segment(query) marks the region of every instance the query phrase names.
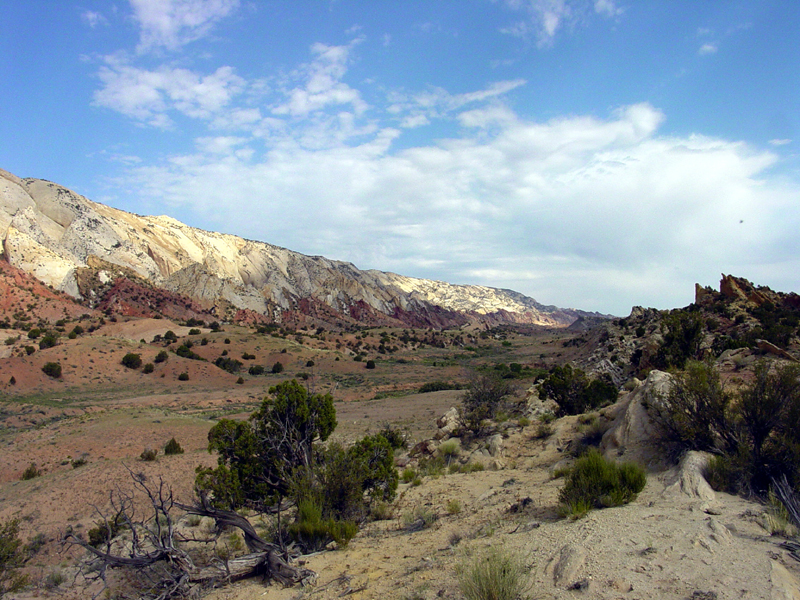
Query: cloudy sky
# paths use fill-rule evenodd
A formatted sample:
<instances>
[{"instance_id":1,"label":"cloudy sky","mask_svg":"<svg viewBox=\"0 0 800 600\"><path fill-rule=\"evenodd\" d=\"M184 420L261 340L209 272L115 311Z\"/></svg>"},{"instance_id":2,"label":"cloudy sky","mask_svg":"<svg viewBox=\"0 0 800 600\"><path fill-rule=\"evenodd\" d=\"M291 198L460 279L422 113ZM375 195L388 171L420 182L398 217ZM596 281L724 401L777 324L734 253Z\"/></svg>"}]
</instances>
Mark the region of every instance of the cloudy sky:
<instances>
[{"instance_id":1,"label":"cloudy sky","mask_svg":"<svg viewBox=\"0 0 800 600\"><path fill-rule=\"evenodd\" d=\"M407 275L514 289L549 304L626 315L634 304L668 309L692 302L695 282L716 286L723 271L784 291L800 291L800 4L795 0L159 0L0 0L0 167L17 175L53 180L97 201L141 214L167 214L192 225Z\"/></svg>"}]
</instances>

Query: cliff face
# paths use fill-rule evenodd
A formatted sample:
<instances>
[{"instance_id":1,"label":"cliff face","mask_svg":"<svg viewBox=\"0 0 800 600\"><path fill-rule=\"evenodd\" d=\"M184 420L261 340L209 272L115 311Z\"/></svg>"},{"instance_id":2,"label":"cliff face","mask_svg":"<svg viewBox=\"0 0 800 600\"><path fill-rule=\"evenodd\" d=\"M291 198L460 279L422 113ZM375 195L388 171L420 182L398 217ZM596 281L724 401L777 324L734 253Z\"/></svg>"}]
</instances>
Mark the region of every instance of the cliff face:
<instances>
[{"instance_id":1,"label":"cliff face","mask_svg":"<svg viewBox=\"0 0 800 600\"><path fill-rule=\"evenodd\" d=\"M37 179L20 179L0 169L0 236L5 260L52 286L91 303L97 299L98 287L121 277L137 279L151 286L190 298L201 308L227 318L242 310L280 321L287 315L323 307L328 316L360 321L364 315L372 323L441 326L477 321L494 323L515 322L565 327L587 312L545 306L517 292L480 286L456 285L372 270L362 271L349 263L304 255L269 244L189 227L168 216L148 217L127 213L89 200L57 184Z\"/></svg>"}]
</instances>

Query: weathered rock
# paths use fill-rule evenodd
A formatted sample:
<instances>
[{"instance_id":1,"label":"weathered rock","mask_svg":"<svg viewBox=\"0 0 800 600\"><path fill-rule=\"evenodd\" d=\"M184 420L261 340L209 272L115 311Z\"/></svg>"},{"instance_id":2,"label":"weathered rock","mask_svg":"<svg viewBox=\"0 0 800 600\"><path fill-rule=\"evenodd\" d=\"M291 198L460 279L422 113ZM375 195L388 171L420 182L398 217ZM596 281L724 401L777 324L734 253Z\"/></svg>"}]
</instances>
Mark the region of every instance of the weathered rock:
<instances>
[{"instance_id":1,"label":"weathered rock","mask_svg":"<svg viewBox=\"0 0 800 600\"><path fill-rule=\"evenodd\" d=\"M514 322L566 327L581 316L600 318L604 315L543 305L517 292L479 286L457 285L371 270L362 271L349 263L307 256L273 245L188 227L168 216L140 216L95 203L55 183L34 179L19 179L4 171L0 175L0 237L8 261L54 287L88 298L90 290L76 289L75 270L85 268L92 257L128 269L151 284L192 298L206 310L227 311L230 307L268 315L278 321L284 313L325 314L334 319L417 326L449 326L476 322L495 323Z\"/></svg>"},{"instance_id":2,"label":"weathered rock","mask_svg":"<svg viewBox=\"0 0 800 600\"><path fill-rule=\"evenodd\" d=\"M583 547L573 544L567 544L561 548L557 556L554 556L546 571L551 574L555 585L559 587L569 585L576 581L580 572L584 567L586 559L586 553Z\"/></svg>"},{"instance_id":3,"label":"weathered rock","mask_svg":"<svg viewBox=\"0 0 800 600\"><path fill-rule=\"evenodd\" d=\"M461 427L461 423L458 409L455 407L451 407L445 414L438 418L436 422L438 429L435 435L436 440L443 440L448 438L455 434Z\"/></svg>"},{"instance_id":4,"label":"weathered rock","mask_svg":"<svg viewBox=\"0 0 800 600\"><path fill-rule=\"evenodd\" d=\"M491 457L497 457L501 455L502 451L503 442L503 438L501 434L494 434L488 438L486 443L486 447Z\"/></svg>"},{"instance_id":5,"label":"weathered rock","mask_svg":"<svg viewBox=\"0 0 800 600\"><path fill-rule=\"evenodd\" d=\"M769 341L761 339L757 339L756 342L758 348L763 351L793 362L797 362L797 360L790 354Z\"/></svg>"},{"instance_id":6,"label":"weathered rock","mask_svg":"<svg viewBox=\"0 0 800 600\"><path fill-rule=\"evenodd\" d=\"M627 460L633 460L641 464L655 466L663 463L665 458L663 453L655 444L659 433L659 429L647 407L660 404L673 384L672 375L654 369L648 376L645 382L621 401L616 408L616 412L611 415L614 420L602 439L600 448L607 458L623 457Z\"/></svg>"},{"instance_id":7,"label":"weathered rock","mask_svg":"<svg viewBox=\"0 0 800 600\"><path fill-rule=\"evenodd\" d=\"M677 471L674 481L666 487L664 494L681 494L690 498L695 498L707 502L715 502L716 494L705 479L703 473L710 457L709 453L694 451L689 451L683 457Z\"/></svg>"}]
</instances>

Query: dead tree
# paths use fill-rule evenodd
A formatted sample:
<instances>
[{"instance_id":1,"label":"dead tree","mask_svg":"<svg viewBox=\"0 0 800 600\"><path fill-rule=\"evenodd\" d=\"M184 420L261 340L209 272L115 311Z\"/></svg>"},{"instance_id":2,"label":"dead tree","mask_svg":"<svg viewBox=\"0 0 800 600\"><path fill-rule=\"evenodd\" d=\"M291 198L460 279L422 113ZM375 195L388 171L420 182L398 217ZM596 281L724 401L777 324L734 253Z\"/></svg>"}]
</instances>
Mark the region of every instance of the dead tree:
<instances>
[{"instance_id":1,"label":"dead tree","mask_svg":"<svg viewBox=\"0 0 800 600\"><path fill-rule=\"evenodd\" d=\"M289 557L276 545L262 539L248 520L237 513L214 508L202 493L196 503L187 506L176 501L170 488L160 478L157 485L149 485L144 475L131 473L135 489L145 495L149 514L141 516L135 515L134 494L118 490L110 494L113 518L101 515L96 531L103 537L101 542L84 539L72 530L68 530L61 540L65 546L81 546L90 554L89 559L82 564L81 572L87 581L101 581L103 586L94 599L107 588L107 576L109 568L135 570L144 584L146 597L161 600L186 597L198 589L258 575L285 585L305 584L316 580L316 573L310 570L293 566L289 562ZM198 567L188 552L181 547L181 542L215 542L224 527L235 527L243 532L249 554L226 560L217 557L210 566ZM213 518L217 527L217 536L202 540L184 538L176 532L175 508L190 514ZM116 538L118 532L125 531L124 542Z\"/></svg>"}]
</instances>

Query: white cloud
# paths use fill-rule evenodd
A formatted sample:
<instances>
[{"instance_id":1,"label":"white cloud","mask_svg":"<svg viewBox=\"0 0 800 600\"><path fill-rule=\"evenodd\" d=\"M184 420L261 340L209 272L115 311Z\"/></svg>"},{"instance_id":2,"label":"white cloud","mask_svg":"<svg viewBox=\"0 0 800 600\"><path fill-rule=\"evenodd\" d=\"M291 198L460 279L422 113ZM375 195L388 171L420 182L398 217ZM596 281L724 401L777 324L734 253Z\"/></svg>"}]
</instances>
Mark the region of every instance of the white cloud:
<instances>
[{"instance_id":1,"label":"white cloud","mask_svg":"<svg viewBox=\"0 0 800 600\"><path fill-rule=\"evenodd\" d=\"M460 94L451 94L442 88L432 87L428 90L414 94L395 92L390 93L388 97L390 103L386 110L391 114L399 116L401 120L401 127L411 128L427 124L433 119L440 118L459 110L468 105L475 104L498 98L521 86L525 85L526 81L522 79L494 82L484 89Z\"/></svg>"},{"instance_id":2,"label":"white cloud","mask_svg":"<svg viewBox=\"0 0 800 600\"><path fill-rule=\"evenodd\" d=\"M768 143L774 146L781 146L790 144L793 141L790 139L771 139Z\"/></svg>"},{"instance_id":3,"label":"white cloud","mask_svg":"<svg viewBox=\"0 0 800 600\"><path fill-rule=\"evenodd\" d=\"M698 54L703 55L708 55L716 53L718 50L717 44L708 42L710 43L705 43L698 49Z\"/></svg>"},{"instance_id":4,"label":"white cloud","mask_svg":"<svg viewBox=\"0 0 800 600\"><path fill-rule=\"evenodd\" d=\"M657 134L665 115L646 103L619 108L607 118L572 116L541 122L525 120L506 107L491 104L472 108L457 115L466 133L436 144L393 151L400 130L377 126L363 143L311 147L290 130L262 154L241 152L246 148L256 149L256 141L231 136L198 140L199 153L176 157L168 163L134 168L135 184L157 198L208 215L218 214L217 227L305 252L354 261L358 266L393 270L407 274L517 289L542 301L625 314L633 303L681 306L691 301L694 281L712 285L721 270L752 277L796 256L798 215L794 200L798 191L772 182L766 173L777 157L742 143L700 136L672 137ZM342 122L328 126L352 127Z\"/></svg>"},{"instance_id":5,"label":"white cloud","mask_svg":"<svg viewBox=\"0 0 800 600\"><path fill-rule=\"evenodd\" d=\"M613 17L621 15L623 13L623 9L619 8L613 0L595 0L594 7L596 13L609 17Z\"/></svg>"},{"instance_id":6,"label":"white cloud","mask_svg":"<svg viewBox=\"0 0 800 600\"><path fill-rule=\"evenodd\" d=\"M536 36L538 47L546 47L551 46L559 30L565 28L570 28L588 21L592 13L607 18L613 18L621 15L623 11L614 0L552 0L505 0L505 5L513 10L527 13L527 19L516 22L499 30L503 33L522 38Z\"/></svg>"},{"instance_id":7,"label":"white cloud","mask_svg":"<svg viewBox=\"0 0 800 600\"><path fill-rule=\"evenodd\" d=\"M143 52L160 48L175 50L186 44L204 37L219 20L231 14L239 5L239 0L129 0L133 11L133 16L140 28L140 40L137 50Z\"/></svg>"},{"instance_id":8,"label":"white cloud","mask_svg":"<svg viewBox=\"0 0 800 600\"><path fill-rule=\"evenodd\" d=\"M310 48L315 58L310 64L304 66L292 75L294 80L302 79L302 85L291 88L285 88L284 93L288 96L288 100L273 108L274 114L301 117L332 105L350 105L355 114L362 114L367 108L367 104L363 100L359 92L341 81L346 72L351 49L361 40L357 40L347 46L333 46L317 43Z\"/></svg>"},{"instance_id":9,"label":"white cloud","mask_svg":"<svg viewBox=\"0 0 800 600\"><path fill-rule=\"evenodd\" d=\"M104 86L94 93L93 104L109 108L153 126L164 128L171 125L169 113L175 111L196 119L210 119L226 107L245 88L245 81L234 73L233 68L225 66L206 76L184 69L162 66L154 70L140 69L114 56L106 58L106 64L99 70L98 77Z\"/></svg>"},{"instance_id":10,"label":"white cloud","mask_svg":"<svg viewBox=\"0 0 800 600\"><path fill-rule=\"evenodd\" d=\"M102 26L108 25L108 20L101 13L89 10L85 10L81 15L81 20L92 29L96 28L97 26L104 25Z\"/></svg>"}]
</instances>

